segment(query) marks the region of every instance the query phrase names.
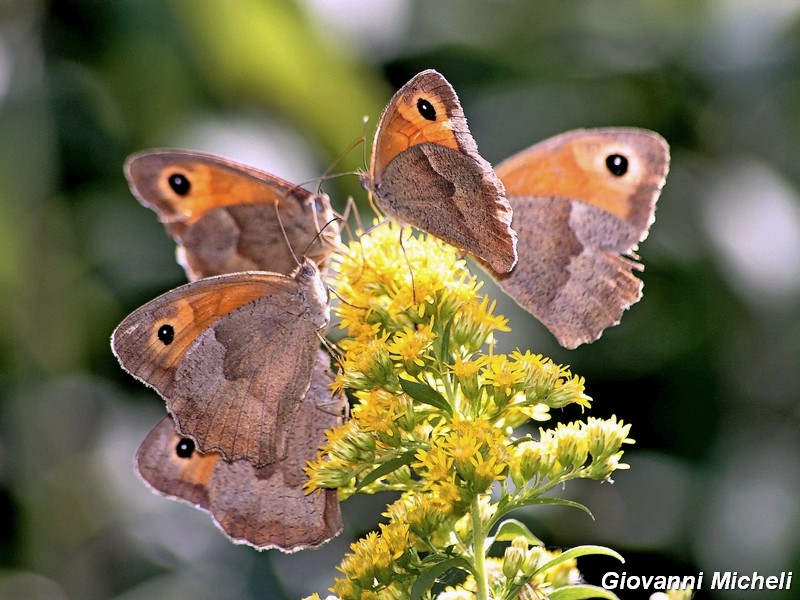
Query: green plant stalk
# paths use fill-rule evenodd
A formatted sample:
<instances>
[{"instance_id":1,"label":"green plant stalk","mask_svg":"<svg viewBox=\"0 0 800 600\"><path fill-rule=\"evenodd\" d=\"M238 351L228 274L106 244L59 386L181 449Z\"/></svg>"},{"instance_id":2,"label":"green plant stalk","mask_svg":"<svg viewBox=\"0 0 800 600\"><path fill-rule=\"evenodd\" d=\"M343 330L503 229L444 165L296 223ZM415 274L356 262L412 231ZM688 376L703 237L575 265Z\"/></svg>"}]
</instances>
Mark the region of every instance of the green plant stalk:
<instances>
[{"instance_id":1,"label":"green plant stalk","mask_svg":"<svg viewBox=\"0 0 800 600\"><path fill-rule=\"evenodd\" d=\"M485 551L486 530L484 530L480 512L480 495L477 493L473 499L471 509L473 536L474 572L474 576L476 584L478 600L489 600L489 580L486 566Z\"/></svg>"}]
</instances>

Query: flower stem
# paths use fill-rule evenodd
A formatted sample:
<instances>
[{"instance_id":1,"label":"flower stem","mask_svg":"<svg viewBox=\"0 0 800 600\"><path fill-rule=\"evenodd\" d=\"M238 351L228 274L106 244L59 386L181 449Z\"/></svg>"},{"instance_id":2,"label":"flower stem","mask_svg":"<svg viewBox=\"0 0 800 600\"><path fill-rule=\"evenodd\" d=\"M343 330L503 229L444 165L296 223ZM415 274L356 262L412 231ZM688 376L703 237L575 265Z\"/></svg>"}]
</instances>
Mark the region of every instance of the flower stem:
<instances>
[{"instance_id":1,"label":"flower stem","mask_svg":"<svg viewBox=\"0 0 800 600\"><path fill-rule=\"evenodd\" d=\"M480 504L480 495L476 494L472 502L471 511L473 531L474 575L476 583L478 600L489 600L489 584L485 556L485 544L486 532L484 529L481 517Z\"/></svg>"}]
</instances>

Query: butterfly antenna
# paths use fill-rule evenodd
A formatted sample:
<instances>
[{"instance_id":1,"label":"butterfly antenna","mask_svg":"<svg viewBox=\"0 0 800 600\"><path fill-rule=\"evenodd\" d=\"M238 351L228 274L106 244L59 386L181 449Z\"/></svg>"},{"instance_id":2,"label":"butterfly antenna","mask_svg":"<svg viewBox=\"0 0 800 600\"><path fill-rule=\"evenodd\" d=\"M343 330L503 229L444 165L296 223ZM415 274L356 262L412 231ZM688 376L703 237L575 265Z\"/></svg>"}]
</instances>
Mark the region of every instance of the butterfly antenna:
<instances>
[{"instance_id":1,"label":"butterfly antenna","mask_svg":"<svg viewBox=\"0 0 800 600\"><path fill-rule=\"evenodd\" d=\"M366 142L362 148L362 165L365 171L368 171L369 167L367 163L367 149ZM362 139L365 141L367 137L366 129L369 118L368 114L362 117Z\"/></svg>"},{"instance_id":2,"label":"butterfly antenna","mask_svg":"<svg viewBox=\"0 0 800 600\"><path fill-rule=\"evenodd\" d=\"M301 264L296 255L289 240L286 230L281 217L279 207L279 203L275 203L275 211L277 220L282 234L287 247L291 255L295 262L298 266Z\"/></svg>"},{"instance_id":3,"label":"butterfly antenna","mask_svg":"<svg viewBox=\"0 0 800 600\"><path fill-rule=\"evenodd\" d=\"M349 239L352 240L356 237L352 230L350 229L349 220L351 213L356 222L356 231L359 235L363 232L363 228L357 206L352 196L348 196L345 205L343 213L339 215L342 219L344 226L347 231Z\"/></svg>"},{"instance_id":4,"label":"butterfly antenna","mask_svg":"<svg viewBox=\"0 0 800 600\"><path fill-rule=\"evenodd\" d=\"M414 304L418 303L417 302L415 284L413 270L407 254L406 249L403 242L403 234L406 229L401 227L400 231L399 242L401 250L403 254L408 267L411 280L412 292L412 299Z\"/></svg>"},{"instance_id":5,"label":"butterfly antenna","mask_svg":"<svg viewBox=\"0 0 800 600\"><path fill-rule=\"evenodd\" d=\"M317 233L314 237L309 243L303 252L303 256L307 255L309 250L317 240L321 238L322 235L326 228L330 226L335 222L343 220L339 216L335 216L324 225Z\"/></svg>"},{"instance_id":6,"label":"butterfly antenna","mask_svg":"<svg viewBox=\"0 0 800 600\"><path fill-rule=\"evenodd\" d=\"M370 310L370 307L356 305L342 298L334 289L330 288L329 291L335 295L339 301L347 305L360 310Z\"/></svg>"},{"instance_id":7,"label":"butterfly antenna","mask_svg":"<svg viewBox=\"0 0 800 600\"><path fill-rule=\"evenodd\" d=\"M368 190L367 196L369 205L379 220L385 220L385 218L378 208L374 200L372 192ZM368 165L366 144L364 144L362 155L362 161L366 172L371 176L370 169L370 165ZM366 140L366 127L369 120L369 116L364 116L362 119L362 138Z\"/></svg>"},{"instance_id":8,"label":"butterfly antenna","mask_svg":"<svg viewBox=\"0 0 800 600\"><path fill-rule=\"evenodd\" d=\"M352 141L338 157L331 163L323 174L319 179L319 186L321 186L322 182L335 177L339 175L331 175L331 173L337 164L339 164L347 154L348 154L356 147L360 144L364 144L366 138L362 131L362 136ZM352 173L342 173L342 175L354 173ZM319 194L320 190L318 186L317 190Z\"/></svg>"},{"instance_id":9,"label":"butterfly antenna","mask_svg":"<svg viewBox=\"0 0 800 600\"><path fill-rule=\"evenodd\" d=\"M343 152L338 155L329 165L323 174L319 177L300 183L294 187L299 188L316 181L316 186L315 195L321 195L321 187L324 182L333 179L343 176L358 174L354 171L349 171L333 174L331 174L336 165L340 163L346 155L350 153L357 145L364 143L365 139L363 135L349 143Z\"/></svg>"},{"instance_id":10,"label":"butterfly antenna","mask_svg":"<svg viewBox=\"0 0 800 600\"><path fill-rule=\"evenodd\" d=\"M342 355L342 351L338 347L337 345L329 340L321 333L317 332L317 336L322 344L330 355L336 360Z\"/></svg>"},{"instance_id":11,"label":"butterfly antenna","mask_svg":"<svg viewBox=\"0 0 800 600\"><path fill-rule=\"evenodd\" d=\"M358 173L354 171L332 174L333 169L342 161L344 157L348 154L358 145L364 143L365 138L362 132L362 136L352 141L338 157L330 163L325 172L318 178L313 179L298 185L296 187L301 187L312 182L316 182L315 196L318 197L322 195L321 185L326 181L343 176L356 174ZM317 217L317 207L315 203L312 208L314 215L315 227L319 233L321 231ZM345 216L340 218L346 223L349 205L345 206ZM334 214L339 215L334 210Z\"/></svg>"}]
</instances>

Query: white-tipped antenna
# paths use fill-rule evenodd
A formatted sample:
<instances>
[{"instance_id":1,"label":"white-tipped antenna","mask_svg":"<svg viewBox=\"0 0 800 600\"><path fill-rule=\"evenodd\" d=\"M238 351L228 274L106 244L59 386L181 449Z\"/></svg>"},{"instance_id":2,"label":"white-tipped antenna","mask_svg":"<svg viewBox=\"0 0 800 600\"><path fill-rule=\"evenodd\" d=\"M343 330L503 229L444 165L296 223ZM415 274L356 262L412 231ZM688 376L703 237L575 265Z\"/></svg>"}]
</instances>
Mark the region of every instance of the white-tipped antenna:
<instances>
[{"instance_id":1,"label":"white-tipped antenna","mask_svg":"<svg viewBox=\"0 0 800 600\"><path fill-rule=\"evenodd\" d=\"M342 161L344 157L352 151L356 146L365 142L365 134L362 130L362 136L352 141L336 159L330 163L325 172L320 177L301 183L296 187L302 187L313 182L316 184L315 195L317 198L323 195L321 187L324 182L340 177L348 175L359 175L358 171L348 171L332 174L333 169ZM312 207L314 215L314 224L319 233L325 228L320 228L317 218L317 208L316 203ZM345 205L345 215L340 219L350 231L347 222L347 218L349 214L349 205ZM352 202L352 198L348 197L348 202ZM336 211L333 211L335 215L340 216ZM330 224L330 221L326 226Z\"/></svg>"},{"instance_id":2,"label":"white-tipped antenna","mask_svg":"<svg viewBox=\"0 0 800 600\"><path fill-rule=\"evenodd\" d=\"M345 149L328 167L318 181L317 193L320 193L320 190L322 182L344 175L356 174L353 172L347 172L331 175L331 170L342 161L344 157L352 151L359 144L365 144L365 140L366 140L364 132L362 130L362 136L352 141Z\"/></svg>"},{"instance_id":3,"label":"white-tipped antenna","mask_svg":"<svg viewBox=\"0 0 800 600\"><path fill-rule=\"evenodd\" d=\"M379 221L385 220L385 216L382 214L374 200L372 192L368 188L367 192L368 202ZM365 166L365 172L367 173L367 177L371 178L373 174L371 171L371 160L369 165L367 162L366 145L365 143L362 160ZM364 116L362 120L363 124L362 138L366 139L366 126L369 119L369 116ZM372 150L374 153L374 148Z\"/></svg>"},{"instance_id":4,"label":"white-tipped antenna","mask_svg":"<svg viewBox=\"0 0 800 600\"><path fill-rule=\"evenodd\" d=\"M367 147L365 143L362 149L362 162L364 170L367 172L369 171L369 165L367 162ZM365 114L362 118L362 138L365 142L367 137L366 130L367 124L369 120L369 116Z\"/></svg>"}]
</instances>

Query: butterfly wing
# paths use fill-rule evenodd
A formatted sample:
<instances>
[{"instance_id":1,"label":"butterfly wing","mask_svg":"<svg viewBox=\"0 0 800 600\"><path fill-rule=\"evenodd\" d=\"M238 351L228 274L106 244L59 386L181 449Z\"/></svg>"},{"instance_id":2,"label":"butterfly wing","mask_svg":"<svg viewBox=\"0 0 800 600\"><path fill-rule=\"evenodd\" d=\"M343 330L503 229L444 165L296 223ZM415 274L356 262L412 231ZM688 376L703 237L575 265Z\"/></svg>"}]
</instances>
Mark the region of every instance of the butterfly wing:
<instances>
[{"instance_id":1,"label":"butterfly wing","mask_svg":"<svg viewBox=\"0 0 800 600\"><path fill-rule=\"evenodd\" d=\"M303 488L308 479L303 469L307 461L314 458L318 449L325 441L325 430L341 423L344 396L331 397L330 386L333 380L329 367L330 360L327 354L319 350L310 387L293 421L289 436L287 457L281 461L256 470L257 480L240 477L241 473L253 467L245 461L237 461L225 469L217 468L212 486L212 502L215 517L224 529L233 536L253 541L261 546L276 546L286 551L291 551L318 546L338 534L343 526L336 489L306 494Z\"/></svg>"},{"instance_id":2,"label":"butterfly wing","mask_svg":"<svg viewBox=\"0 0 800 600\"><path fill-rule=\"evenodd\" d=\"M502 185L489 164L480 156L455 92L448 82L437 71L427 70L417 75L398 91L388 104L379 122L374 142L369 174L363 177L364 184L375 196L379 204L390 216L424 230L457 247L462 248L485 260L498 272L507 272L516 262L516 237L511 227L511 210Z\"/></svg>"},{"instance_id":3,"label":"butterfly wing","mask_svg":"<svg viewBox=\"0 0 800 600\"><path fill-rule=\"evenodd\" d=\"M285 239L297 253L304 252L322 267L339 241L339 228L335 222L324 229L319 239L313 240L323 226L334 218L327 194L317 195L265 172L211 155L189 151L157 150L131 155L126 162L124 170L131 189L140 202L157 213L168 232L179 244L179 261L192 280L224 273L251 270L263 270L288 274L295 268L296 263Z\"/></svg>"},{"instance_id":4,"label":"butterfly wing","mask_svg":"<svg viewBox=\"0 0 800 600\"><path fill-rule=\"evenodd\" d=\"M128 316L113 333L112 346L123 368L145 383L155 388L164 398L182 433L193 438L202 451L219 450L227 459L246 458L259 466L286 456L288 426L308 388L319 341L316 333L328 325L329 315L326 292L315 267L308 261L294 278L271 273L247 272L207 278L177 288L155 299Z\"/></svg>"},{"instance_id":5,"label":"butterfly wing","mask_svg":"<svg viewBox=\"0 0 800 600\"><path fill-rule=\"evenodd\" d=\"M331 398L329 386L333 379L328 366L329 358L321 349L317 354L310 387L293 420L286 459L258 468L247 460L225 461L218 452L203 454L192 450L191 442L181 437L170 417L165 417L147 437L137 453L136 468L143 480L158 493L174 499L182 500L208 511L223 531L235 542L248 544L260 549L275 547L288 552L321 545L341 532L343 526L336 490L305 494L303 486L307 478L303 470L306 460L315 456L317 448L325 442L325 430L340 423L344 400L342 396Z\"/></svg>"},{"instance_id":6,"label":"butterfly wing","mask_svg":"<svg viewBox=\"0 0 800 600\"><path fill-rule=\"evenodd\" d=\"M209 491L209 483L214 470L222 459L220 453L201 454L195 450L193 441L180 435L171 417L166 415L151 431L142 443L136 455L135 462L136 471L148 486L160 494L172 499L184 501L200 509L208 510L210 506Z\"/></svg>"},{"instance_id":7,"label":"butterfly wing","mask_svg":"<svg viewBox=\"0 0 800 600\"><path fill-rule=\"evenodd\" d=\"M665 141L655 133L631 128L575 130L535 145L500 164L496 171L505 184L514 213L513 225L519 237L517 265L509 274L494 274L501 286L522 306L549 328L561 345L570 348L596 340L607 327L619 323L623 311L641 297L642 283L632 272L642 268L632 253L646 236L654 218L655 205L668 172L669 150Z\"/></svg>"}]
</instances>

